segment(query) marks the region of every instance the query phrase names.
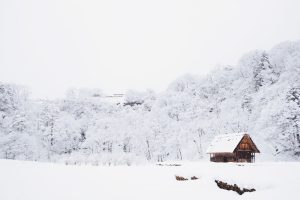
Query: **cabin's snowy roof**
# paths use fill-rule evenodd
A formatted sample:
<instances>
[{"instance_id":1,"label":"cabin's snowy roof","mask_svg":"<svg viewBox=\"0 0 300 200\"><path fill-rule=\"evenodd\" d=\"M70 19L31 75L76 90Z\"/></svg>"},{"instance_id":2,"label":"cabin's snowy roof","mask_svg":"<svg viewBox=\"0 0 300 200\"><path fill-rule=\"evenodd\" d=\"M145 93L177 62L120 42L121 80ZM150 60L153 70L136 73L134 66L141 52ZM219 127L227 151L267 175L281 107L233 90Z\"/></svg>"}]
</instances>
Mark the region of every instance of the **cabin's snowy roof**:
<instances>
[{"instance_id":1,"label":"cabin's snowy roof","mask_svg":"<svg viewBox=\"0 0 300 200\"><path fill-rule=\"evenodd\" d=\"M217 135L213 140L209 146L206 152L207 153L215 153L219 152L226 153L233 153L234 150L237 146L243 137L246 133L234 133L232 134L227 134Z\"/></svg>"}]
</instances>

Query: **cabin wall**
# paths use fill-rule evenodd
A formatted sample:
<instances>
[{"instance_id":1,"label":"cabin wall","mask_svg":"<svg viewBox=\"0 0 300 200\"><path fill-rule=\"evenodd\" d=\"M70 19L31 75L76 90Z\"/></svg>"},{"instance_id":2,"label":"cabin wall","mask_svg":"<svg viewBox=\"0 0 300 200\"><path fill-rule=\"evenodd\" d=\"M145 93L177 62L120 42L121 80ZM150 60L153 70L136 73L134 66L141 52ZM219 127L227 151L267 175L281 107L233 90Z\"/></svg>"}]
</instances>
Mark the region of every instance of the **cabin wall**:
<instances>
[{"instance_id":1,"label":"cabin wall","mask_svg":"<svg viewBox=\"0 0 300 200\"><path fill-rule=\"evenodd\" d=\"M255 160L255 153L254 153L250 151L237 151L236 154L236 161L239 162L254 162Z\"/></svg>"},{"instance_id":2,"label":"cabin wall","mask_svg":"<svg viewBox=\"0 0 300 200\"><path fill-rule=\"evenodd\" d=\"M218 153L210 154L210 161L213 162L254 162L255 160L255 153L253 153L249 151L238 151L240 152L230 153Z\"/></svg>"},{"instance_id":3,"label":"cabin wall","mask_svg":"<svg viewBox=\"0 0 300 200\"><path fill-rule=\"evenodd\" d=\"M214 153L216 154L211 154L210 157L210 161L215 162L235 162L236 158L235 159L235 154L233 153Z\"/></svg>"}]
</instances>

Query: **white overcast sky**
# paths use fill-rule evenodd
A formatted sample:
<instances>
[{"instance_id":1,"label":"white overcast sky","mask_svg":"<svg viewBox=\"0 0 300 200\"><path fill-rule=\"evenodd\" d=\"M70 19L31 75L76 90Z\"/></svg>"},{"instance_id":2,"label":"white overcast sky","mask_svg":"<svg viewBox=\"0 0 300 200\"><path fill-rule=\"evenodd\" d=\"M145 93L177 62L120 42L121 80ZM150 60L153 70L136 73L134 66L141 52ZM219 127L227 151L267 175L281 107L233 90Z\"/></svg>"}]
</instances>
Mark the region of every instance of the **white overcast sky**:
<instances>
[{"instance_id":1,"label":"white overcast sky","mask_svg":"<svg viewBox=\"0 0 300 200\"><path fill-rule=\"evenodd\" d=\"M168 84L180 76L187 73L196 74L205 74L218 64L225 64L234 65L242 54L254 49L269 49L274 45L283 41L300 39L300 0L184 0L180 1L172 0L28 0L0 0L0 81L25 85L30 88L34 97L49 98L63 97L65 90L71 87L90 88L99 88L108 93L117 93L124 92L128 89L144 90L150 88L159 91L165 90Z\"/></svg>"}]
</instances>

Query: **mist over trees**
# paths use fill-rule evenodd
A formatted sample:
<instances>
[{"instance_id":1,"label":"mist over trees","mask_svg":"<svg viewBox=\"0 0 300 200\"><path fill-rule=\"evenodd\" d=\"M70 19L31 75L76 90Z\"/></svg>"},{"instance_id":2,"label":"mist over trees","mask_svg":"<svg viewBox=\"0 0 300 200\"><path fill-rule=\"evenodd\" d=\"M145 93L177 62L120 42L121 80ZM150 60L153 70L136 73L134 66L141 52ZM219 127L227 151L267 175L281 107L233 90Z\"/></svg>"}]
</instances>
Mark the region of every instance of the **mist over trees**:
<instances>
[{"instance_id":1,"label":"mist over trees","mask_svg":"<svg viewBox=\"0 0 300 200\"><path fill-rule=\"evenodd\" d=\"M255 141L262 153L262 158L285 160L299 160L300 156L300 41L281 43L269 51L253 51L244 55L236 66L224 66L216 69L204 77L189 75L182 76L173 82L166 91L158 94L151 90L143 92L128 91L122 103L109 102L103 99L104 94L99 90L81 90L75 89L68 91L64 99L56 100L32 100L28 94L27 89L16 85L0 83L0 158L60 162L75 164L80 163L103 164L128 164L146 162L160 162L170 160L200 160L206 156L205 151L213 137L217 134L237 132L248 132Z\"/></svg>"}]
</instances>

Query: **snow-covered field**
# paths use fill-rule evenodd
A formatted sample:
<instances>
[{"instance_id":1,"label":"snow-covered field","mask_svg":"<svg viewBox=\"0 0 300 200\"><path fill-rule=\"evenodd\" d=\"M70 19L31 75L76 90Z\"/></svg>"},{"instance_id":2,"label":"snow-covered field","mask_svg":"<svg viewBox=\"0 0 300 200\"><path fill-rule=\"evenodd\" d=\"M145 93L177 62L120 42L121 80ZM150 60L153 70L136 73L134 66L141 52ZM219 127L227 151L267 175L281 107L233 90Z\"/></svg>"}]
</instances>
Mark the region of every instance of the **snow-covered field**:
<instances>
[{"instance_id":1,"label":"snow-covered field","mask_svg":"<svg viewBox=\"0 0 300 200\"><path fill-rule=\"evenodd\" d=\"M300 172L300 163L257 163L253 164L217 163L202 162L194 163L182 163L182 166L161 166L155 165L133 166L69 166L58 164L39 163L23 161L0 160L0 200L75 200L79 199L83 200L119 199L117 200L149 199L153 200L164 199L180 200L185 199L231 199L253 199L257 200L262 199L299 199ZM219 189L214 181L216 179L221 180L233 184L235 183L242 187L254 188L258 191L251 193L246 193L241 196L234 192ZM174 179L176 174L190 179L188 181L178 181ZM199 180L190 180L191 176L198 176Z\"/></svg>"}]
</instances>

